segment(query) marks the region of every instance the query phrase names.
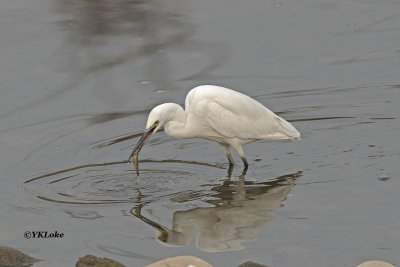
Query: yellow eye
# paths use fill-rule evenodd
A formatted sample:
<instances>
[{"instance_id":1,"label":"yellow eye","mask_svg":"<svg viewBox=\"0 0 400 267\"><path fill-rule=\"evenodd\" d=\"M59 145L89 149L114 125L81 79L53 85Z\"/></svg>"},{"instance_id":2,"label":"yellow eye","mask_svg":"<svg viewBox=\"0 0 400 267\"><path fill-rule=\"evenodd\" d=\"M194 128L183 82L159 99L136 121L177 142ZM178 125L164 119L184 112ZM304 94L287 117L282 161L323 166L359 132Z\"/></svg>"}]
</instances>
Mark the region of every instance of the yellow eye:
<instances>
[{"instance_id":1,"label":"yellow eye","mask_svg":"<svg viewBox=\"0 0 400 267\"><path fill-rule=\"evenodd\" d=\"M155 124L159 124L159 120L157 120L156 119Z\"/></svg>"}]
</instances>

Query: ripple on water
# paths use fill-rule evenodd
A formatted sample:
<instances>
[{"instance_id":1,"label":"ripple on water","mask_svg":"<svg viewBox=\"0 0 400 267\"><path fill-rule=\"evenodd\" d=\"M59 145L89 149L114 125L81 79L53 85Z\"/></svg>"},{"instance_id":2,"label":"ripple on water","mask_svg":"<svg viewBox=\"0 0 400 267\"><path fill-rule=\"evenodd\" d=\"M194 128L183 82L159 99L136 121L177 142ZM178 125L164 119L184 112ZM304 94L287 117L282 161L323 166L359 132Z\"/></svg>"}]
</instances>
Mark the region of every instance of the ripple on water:
<instances>
[{"instance_id":1,"label":"ripple on water","mask_svg":"<svg viewBox=\"0 0 400 267\"><path fill-rule=\"evenodd\" d=\"M133 165L128 164L124 161L83 165L70 168L49 173L28 179L24 183L24 187L26 191L40 199L52 202L68 204L104 204L127 203L134 203L138 202L137 192L140 188L140 201L151 195L153 199L168 195L179 194L180 191L188 189L193 184L193 180L201 181L201 177L207 176L220 177L216 174L209 170L217 170L220 174L222 166L215 165L198 162L170 160L157 161L147 160L141 160L141 174L137 178Z\"/></svg>"},{"instance_id":2,"label":"ripple on water","mask_svg":"<svg viewBox=\"0 0 400 267\"><path fill-rule=\"evenodd\" d=\"M261 181L246 178L246 168L239 177L232 178L232 168L228 169L227 177L225 167L199 162L168 160L161 161L141 160L141 174L138 178L133 167L125 162L112 162L79 166L42 175L25 181L24 186L25 190L39 199L55 203L62 203L67 205L82 204L90 205L95 204L105 204L128 203L131 207L129 214L139 219L154 228L157 242L167 246L188 246L194 238L198 248L205 251L230 251L244 249L243 242L257 239L258 232L270 221L275 219L271 212L282 207L291 190L302 175L301 171ZM76 211L72 209L67 213L76 218L95 219L104 216L94 211L80 210ZM162 205L162 210L156 209ZM154 217L154 211L159 215Z\"/></svg>"}]
</instances>

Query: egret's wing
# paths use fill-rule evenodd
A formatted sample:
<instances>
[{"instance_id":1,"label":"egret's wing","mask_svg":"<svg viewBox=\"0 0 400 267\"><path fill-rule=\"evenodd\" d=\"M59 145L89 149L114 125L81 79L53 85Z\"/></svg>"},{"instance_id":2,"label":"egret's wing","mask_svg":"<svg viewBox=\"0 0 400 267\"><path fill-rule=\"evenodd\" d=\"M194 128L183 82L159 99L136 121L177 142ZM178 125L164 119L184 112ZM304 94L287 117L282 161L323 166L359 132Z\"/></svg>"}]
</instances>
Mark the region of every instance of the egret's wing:
<instances>
[{"instance_id":1,"label":"egret's wing","mask_svg":"<svg viewBox=\"0 0 400 267\"><path fill-rule=\"evenodd\" d=\"M255 100L245 95L236 92L234 94L219 95L207 104L208 112L204 114L213 129L222 135L230 138L235 137L243 139L278 139L299 138L299 133L291 124L278 116Z\"/></svg>"},{"instance_id":2,"label":"egret's wing","mask_svg":"<svg viewBox=\"0 0 400 267\"><path fill-rule=\"evenodd\" d=\"M185 110L189 116L194 115L196 122L204 128L210 127L221 135L230 138L235 137L243 139L278 139L299 138L300 134L291 124L275 114L267 108L255 100L241 93L222 87L210 85L202 85L191 90L188 94L185 100Z\"/></svg>"}]
</instances>

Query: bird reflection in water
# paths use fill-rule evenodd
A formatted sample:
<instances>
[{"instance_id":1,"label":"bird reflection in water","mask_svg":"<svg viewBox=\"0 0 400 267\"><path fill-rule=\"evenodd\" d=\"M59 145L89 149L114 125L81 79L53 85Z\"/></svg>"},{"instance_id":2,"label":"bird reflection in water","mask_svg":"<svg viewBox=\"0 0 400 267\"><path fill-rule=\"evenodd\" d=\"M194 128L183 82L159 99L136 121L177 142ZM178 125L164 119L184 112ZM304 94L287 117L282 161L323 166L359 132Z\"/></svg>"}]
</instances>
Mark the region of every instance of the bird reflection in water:
<instances>
[{"instance_id":1,"label":"bird reflection in water","mask_svg":"<svg viewBox=\"0 0 400 267\"><path fill-rule=\"evenodd\" d=\"M172 230L142 215L143 203L131 209L131 213L136 217L153 227L157 232L156 238L160 243L170 246L184 246L189 245L194 236L196 239L196 245L199 249L212 252L240 250L244 248L242 243L256 239L257 234L268 222L276 218L269 213L275 210L281 208L292 188L296 185L296 181L302 176L302 171L278 177L272 181L265 182L245 181L246 169L239 177L237 181L230 180L232 168L229 169L227 178L223 183L212 188L211 198L213 199L205 201L215 207L202 207L181 211L176 211L173 215ZM179 200L184 203L184 198Z\"/></svg>"}]
</instances>

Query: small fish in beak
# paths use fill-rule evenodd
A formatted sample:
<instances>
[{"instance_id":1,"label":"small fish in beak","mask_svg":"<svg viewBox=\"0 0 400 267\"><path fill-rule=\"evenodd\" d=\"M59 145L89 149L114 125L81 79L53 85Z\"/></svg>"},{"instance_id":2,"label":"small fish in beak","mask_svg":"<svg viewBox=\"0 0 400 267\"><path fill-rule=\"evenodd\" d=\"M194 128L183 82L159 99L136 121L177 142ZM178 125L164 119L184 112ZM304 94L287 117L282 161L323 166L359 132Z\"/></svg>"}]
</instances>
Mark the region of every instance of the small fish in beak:
<instances>
[{"instance_id":1,"label":"small fish in beak","mask_svg":"<svg viewBox=\"0 0 400 267\"><path fill-rule=\"evenodd\" d=\"M133 156L133 160L137 176L139 175L139 170L138 159L138 155L139 151L138 151L134 153Z\"/></svg>"},{"instance_id":2,"label":"small fish in beak","mask_svg":"<svg viewBox=\"0 0 400 267\"><path fill-rule=\"evenodd\" d=\"M133 162L135 167L136 173L138 176L139 174L138 155L140 151L144 145L150 138L151 136L155 131L155 130L159 124L157 120L149 129L145 131L140 139L136 145L128 160L128 163L132 163Z\"/></svg>"}]
</instances>

